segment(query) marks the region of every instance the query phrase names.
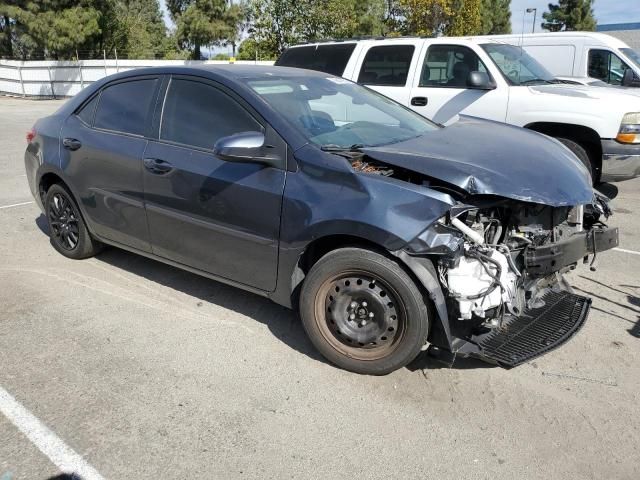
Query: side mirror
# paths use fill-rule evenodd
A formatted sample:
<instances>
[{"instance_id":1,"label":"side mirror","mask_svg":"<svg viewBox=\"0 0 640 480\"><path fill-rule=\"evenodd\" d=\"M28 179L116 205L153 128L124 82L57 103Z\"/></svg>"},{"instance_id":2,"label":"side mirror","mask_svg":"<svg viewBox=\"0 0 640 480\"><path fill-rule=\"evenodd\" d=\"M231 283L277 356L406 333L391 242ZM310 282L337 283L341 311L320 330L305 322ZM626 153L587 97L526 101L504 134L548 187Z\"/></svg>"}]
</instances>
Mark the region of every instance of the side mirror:
<instances>
[{"instance_id":1,"label":"side mirror","mask_svg":"<svg viewBox=\"0 0 640 480\"><path fill-rule=\"evenodd\" d=\"M467 79L467 87L472 89L485 90L492 90L496 88L496 86L491 80L489 76L486 72L475 71L471 71Z\"/></svg>"},{"instance_id":2,"label":"side mirror","mask_svg":"<svg viewBox=\"0 0 640 480\"><path fill-rule=\"evenodd\" d=\"M219 139L214 146L214 154L221 159L232 162L241 162L264 163L268 159L260 157L265 157L264 147L265 137L263 133L259 132L244 132L225 137Z\"/></svg>"},{"instance_id":3,"label":"side mirror","mask_svg":"<svg viewBox=\"0 0 640 480\"><path fill-rule=\"evenodd\" d=\"M636 77L632 69L628 68L624 72L621 84L622 86L627 87L633 86L636 82Z\"/></svg>"}]
</instances>

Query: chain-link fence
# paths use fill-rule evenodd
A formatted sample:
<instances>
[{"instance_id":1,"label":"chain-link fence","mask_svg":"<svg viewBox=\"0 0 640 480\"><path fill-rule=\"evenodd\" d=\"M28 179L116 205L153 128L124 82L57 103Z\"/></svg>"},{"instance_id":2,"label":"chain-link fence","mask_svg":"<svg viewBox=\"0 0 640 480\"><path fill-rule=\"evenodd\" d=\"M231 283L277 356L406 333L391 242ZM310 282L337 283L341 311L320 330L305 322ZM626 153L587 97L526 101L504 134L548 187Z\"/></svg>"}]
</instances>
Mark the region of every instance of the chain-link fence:
<instances>
[{"instance_id":1,"label":"chain-link fence","mask_svg":"<svg viewBox=\"0 0 640 480\"><path fill-rule=\"evenodd\" d=\"M150 60L132 60L106 57L102 59L73 61L31 60L26 61L8 60L0 60L0 94L31 97L55 98L73 96L89 84L106 76L120 72L133 69L158 66L175 65L229 64L229 61ZM237 61L236 64L251 64L272 65L273 61Z\"/></svg>"}]
</instances>

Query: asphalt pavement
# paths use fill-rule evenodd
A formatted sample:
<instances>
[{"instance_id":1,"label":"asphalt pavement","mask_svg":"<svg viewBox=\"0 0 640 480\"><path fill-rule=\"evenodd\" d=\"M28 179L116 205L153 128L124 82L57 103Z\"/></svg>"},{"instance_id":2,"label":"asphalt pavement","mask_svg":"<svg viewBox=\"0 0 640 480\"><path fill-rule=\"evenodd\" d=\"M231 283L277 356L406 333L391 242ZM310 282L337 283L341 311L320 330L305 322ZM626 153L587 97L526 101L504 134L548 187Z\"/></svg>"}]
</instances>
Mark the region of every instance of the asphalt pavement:
<instances>
[{"instance_id":1,"label":"asphalt pavement","mask_svg":"<svg viewBox=\"0 0 640 480\"><path fill-rule=\"evenodd\" d=\"M57 464L72 462L93 478L352 479L637 479L640 465L640 179L619 184L610 225L621 227L621 249L600 254L596 273L582 266L568 277L575 289L594 298L591 315L582 331L565 346L516 369L506 370L474 361L460 361L450 370L424 357L408 368L384 377L364 377L336 369L316 354L293 313L268 300L124 251L110 248L95 258L76 262L60 256L49 244L45 220L30 195L24 171L25 134L37 118L53 112L62 102L0 98L0 341L0 471L0 480L47 479L60 474Z\"/></svg>"}]
</instances>

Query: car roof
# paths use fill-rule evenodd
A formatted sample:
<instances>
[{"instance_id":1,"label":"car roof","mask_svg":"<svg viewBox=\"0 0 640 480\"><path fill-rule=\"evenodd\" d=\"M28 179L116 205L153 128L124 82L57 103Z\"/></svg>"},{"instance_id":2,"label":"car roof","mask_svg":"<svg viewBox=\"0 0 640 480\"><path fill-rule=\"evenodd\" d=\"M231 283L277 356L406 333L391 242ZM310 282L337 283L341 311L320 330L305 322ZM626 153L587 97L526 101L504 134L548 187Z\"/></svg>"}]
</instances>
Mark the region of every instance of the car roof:
<instances>
[{"instance_id":1,"label":"car roof","mask_svg":"<svg viewBox=\"0 0 640 480\"><path fill-rule=\"evenodd\" d=\"M289 77L309 76L326 77L330 74L291 67L264 65L236 64L197 64L194 65L164 66L129 70L111 78L124 78L134 76L153 74L192 74L203 73L212 74L205 76L220 77L232 80L237 79L258 77L262 76Z\"/></svg>"},{"instance_id":2,"label":"car roof","mask_svg":"<svg viewBox=\"0 0 640 480\"><path fill-rule=\"evenodd\" d=\"M306 46L362 43L371 44L388 44L401 43L408 40L413 41L420 41L432 43L441 43L463 41L477 44L490 43L504 43L513 44L515 39L548 38L588 37L619 48L624 48L628 46L622 41L605 33L595 32L569 31L561 32L550 32L530 34L524 34L516 35L512 34L500 35L476 36L449 37L445 36L438 37L418 36L384 37L371 37L343 39L330 39L298 44L291 46L293 48Z\"/></svg>"}]
</instances>

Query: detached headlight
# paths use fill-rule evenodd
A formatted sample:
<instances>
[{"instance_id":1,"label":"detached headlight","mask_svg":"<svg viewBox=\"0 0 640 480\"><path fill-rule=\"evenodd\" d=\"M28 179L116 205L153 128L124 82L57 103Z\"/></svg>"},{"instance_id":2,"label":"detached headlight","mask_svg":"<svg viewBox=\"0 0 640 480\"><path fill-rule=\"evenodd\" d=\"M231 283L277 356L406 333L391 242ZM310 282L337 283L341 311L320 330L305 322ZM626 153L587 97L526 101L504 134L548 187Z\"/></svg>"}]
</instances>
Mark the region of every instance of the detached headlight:
<instances>
[{"instance_id":1,"label":"detached headlight","mask_svg":"<svg viewBox=\"0 0 640 480\"><path fill-rule=\"evenodd\" d=\"M616 138L620 143L635 144L640 143L640 113L628 113L624 115L619 132Z\"/></svg>"}]
</instances>

